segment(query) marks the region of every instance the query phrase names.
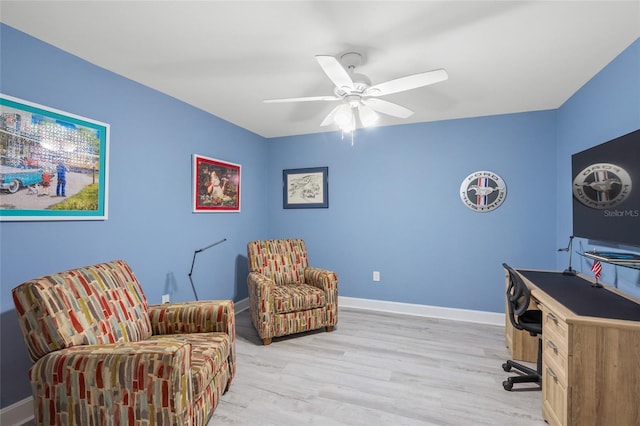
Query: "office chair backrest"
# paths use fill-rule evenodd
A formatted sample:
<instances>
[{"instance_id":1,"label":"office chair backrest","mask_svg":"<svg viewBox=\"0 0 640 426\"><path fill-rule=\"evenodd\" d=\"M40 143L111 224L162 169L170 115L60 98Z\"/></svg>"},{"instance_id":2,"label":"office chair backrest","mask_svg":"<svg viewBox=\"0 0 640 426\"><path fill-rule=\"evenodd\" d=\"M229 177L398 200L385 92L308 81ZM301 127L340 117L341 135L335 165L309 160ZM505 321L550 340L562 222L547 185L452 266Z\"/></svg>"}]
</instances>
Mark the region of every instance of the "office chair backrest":
<instances>
[{"instance_id":1,"label":"office chair backrest","mask_svg":"<svg viewBox=\"0 0 640 426\"><path fill-rule=\"evenodd\" d=\"M515 318L516 314L518 317L526 312L529 306L530 300L530 291L520 276L515 271L515 270L505 263L503 263L503 267L508 271L509 277L509 284L507 289L508 311L509 317L512 324L515 328L522 330L522 327Z\"/></svg>"}]
</instances>

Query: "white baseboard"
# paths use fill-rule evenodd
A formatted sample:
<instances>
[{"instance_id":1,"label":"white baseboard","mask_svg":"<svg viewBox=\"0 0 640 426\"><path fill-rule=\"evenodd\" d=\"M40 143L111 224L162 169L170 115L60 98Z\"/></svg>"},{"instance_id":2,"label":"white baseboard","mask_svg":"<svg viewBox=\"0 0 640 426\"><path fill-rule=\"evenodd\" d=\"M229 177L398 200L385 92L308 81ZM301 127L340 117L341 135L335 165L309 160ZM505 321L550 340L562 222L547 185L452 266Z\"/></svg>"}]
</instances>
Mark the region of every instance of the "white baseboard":
<instances>
[{"instance_id":1,"label":"white baseboard","mask_svg":"<svg viewBox=\"0 0 640 426\"><path fill-rule=\"evenodd\" d=\"M453 308L385 301L381 300L367 299L339 296L338 306L341 307L411 315L434 318L453 320L484 324L505 326L505 315L501 313ZM236 314L249 308L249 300L246 298L234 303Z\"/></svg>"},{"instance_id":2,"label":"white baseboard","mask_svg":"<svg viewBox=\"0 0 640 426\"><path fill-rule=\"evenodd\" d=\"M461 321L503 326L505 322L505 314L491 312L470 310L424 305L395 302L339 296L338 306L344 308L351 308L417 316ZM32 397L28 397L0 410L0 425L19 426L33 419ZM246 298L233 303L236 314L248 309L250 299Z\"/></svg>"},{"instance_id":3,"label":"white baseboard","mask_svg":"<svg viewBox=\"0 0 640 426\"><path fill-rule=\"evenodd\" d=\"M505 326L505 314L499 313L452 308L414 304L367 299L339 296L338 307L361 309L418 316L478 323Z\"/></svg>"},{"instance_id":4,"label":"white baseboard","mask_svg":"<svg viewBox=\"0 0 640 426\"><path fill-rule=\"evenodd\" d=\"M29 421L34 419L33 408L33 400L31 396L1 409L0 410L0 424L8 426L19 426Z\"/></svg>"},{"instance_id":5,"label":"white baseboard","mask_svg":"<svg viewBox=\"0 0 640 426\"><path fill-rule=\"evenodd\" d=\"M234 301L234 306L235 314L236 314L243 311L248 309L249 307L249 300L250 299L246 298L239 301L235 302Z\"/></svg>"}]
</instances>

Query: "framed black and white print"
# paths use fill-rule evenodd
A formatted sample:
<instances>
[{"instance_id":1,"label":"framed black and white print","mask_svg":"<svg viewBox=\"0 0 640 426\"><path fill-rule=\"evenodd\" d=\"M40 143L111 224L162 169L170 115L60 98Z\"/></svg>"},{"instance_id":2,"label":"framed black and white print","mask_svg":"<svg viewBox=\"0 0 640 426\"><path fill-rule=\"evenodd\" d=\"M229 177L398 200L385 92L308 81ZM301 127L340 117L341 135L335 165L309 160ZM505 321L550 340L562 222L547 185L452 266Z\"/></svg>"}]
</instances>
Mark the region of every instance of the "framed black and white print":
<instances>
[{"instance_id":1,"label":"framed black and white print","mask_svg":"<svg viewBox=\"0 0 640 426\"><path fill-rule=\"evenodd\" d=\"M328 167L318 167L314 168L294 169L283 170L283 209L306 208L328 208Z\"/></svg>"}]
</instances>

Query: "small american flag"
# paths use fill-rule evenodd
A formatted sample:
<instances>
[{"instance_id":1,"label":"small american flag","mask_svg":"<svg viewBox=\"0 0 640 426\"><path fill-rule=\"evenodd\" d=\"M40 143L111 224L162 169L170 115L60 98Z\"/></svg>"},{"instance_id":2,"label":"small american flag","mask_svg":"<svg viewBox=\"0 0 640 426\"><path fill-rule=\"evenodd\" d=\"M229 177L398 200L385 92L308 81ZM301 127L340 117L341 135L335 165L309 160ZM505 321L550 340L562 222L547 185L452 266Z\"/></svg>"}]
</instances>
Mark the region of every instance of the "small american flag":
<instances>
[{"instance_id":1,"label":"small american flag","mask_svg":"<svg viewBox=\"0 0 640 426\"><path fill-rule=\"evenodd\" d=\"M599 260L595 260L592 265L591 267L591 271L594 273L596 281L600 278L601 274L602 268L601 262Z\"/></svg>"}]
</instances>

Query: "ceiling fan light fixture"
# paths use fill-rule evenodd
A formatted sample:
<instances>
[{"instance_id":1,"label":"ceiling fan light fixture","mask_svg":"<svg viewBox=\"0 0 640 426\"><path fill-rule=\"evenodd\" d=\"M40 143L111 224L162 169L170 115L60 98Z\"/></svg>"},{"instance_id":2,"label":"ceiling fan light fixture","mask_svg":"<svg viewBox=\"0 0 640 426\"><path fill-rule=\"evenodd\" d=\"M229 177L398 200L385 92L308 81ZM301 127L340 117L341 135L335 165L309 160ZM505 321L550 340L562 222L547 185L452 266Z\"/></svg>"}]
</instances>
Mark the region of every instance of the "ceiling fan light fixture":
<instances>
[{"instance_id":1,"label":"ceiling fan light fixture","mask_svg":"<svg viewBox=\"0 0 640 426\"><path fill-rule=\"evenodd\" d=\"M351 134L356 128L356 118L353 107L352 107L347 103L340 105L339 109L334 116L334 121L343 133Z\"/></svg>"},{"instance_id":2,"label":"ceiling fan light fixture","mask_svg":"<svg viewBox=\"0 0 640 426\"><path fill-rule=\"evenodd\" d=\"M351 119L346 123L340 126L341 129L343 133L351 133L355 130L356 126L355 117L352 113Z\"/></svg>"},{"instance_id":3,"label":"ceiling fan light fixture","mask_svg":"<svg viewBox=\"0 0 640 426\"><path fill-rule=\"evenodd\" d=\"M350 125L353 120L353 113L352 108L349 103L344 103L336 108L335 113L333 117L334 122L341 128L345 126Z\"/></svg>"},{"instance_id":4,"label":"ceiling fan light fixture","mask_svg":"<svg viewBox=\"0 0 640 426\"><path fill-rule=\"evenodd\" d=\"M376 124L379 119L379 114L369 107L365 105L361 105L359 108L359 117L363 127L370 127Z\"/></svg>"}]
</instances>

